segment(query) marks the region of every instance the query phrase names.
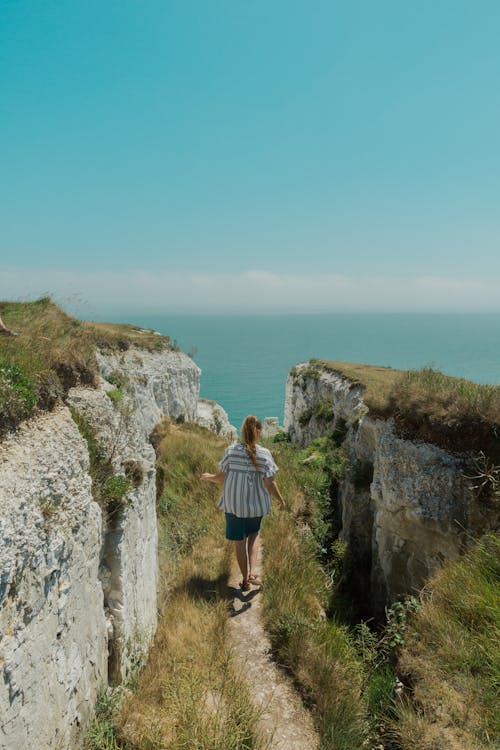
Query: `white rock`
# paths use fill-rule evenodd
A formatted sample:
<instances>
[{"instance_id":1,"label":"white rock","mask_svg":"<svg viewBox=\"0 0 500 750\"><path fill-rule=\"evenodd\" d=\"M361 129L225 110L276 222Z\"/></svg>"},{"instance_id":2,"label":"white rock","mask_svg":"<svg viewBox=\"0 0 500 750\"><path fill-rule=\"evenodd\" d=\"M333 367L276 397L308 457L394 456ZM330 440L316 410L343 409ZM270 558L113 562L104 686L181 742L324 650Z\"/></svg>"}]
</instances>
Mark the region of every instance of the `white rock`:
<instances>
[{"instance_id":1,"label":"white rock","mask_svg":"<svg viewBox=\"0 0 500 750\"><path fill-rule=\"evenodd\" d=\"M182 417L186 422L196 422L200 383L200 370L189 356L181 352L167 351L151 352L135 348L132 348L120 354L98 352L97 357L101 373L105 379L115 372L124 373L128 379L136 406L143 423L145 434L149 435L153 427L165 414L174 418Z\"/></svg>"},{"instance_id":2,"label":"white rock","mask_svg":"<svg viewBox=\"0 0 500 750\"><path fill-rule=\"evenodd\" d=\"M235 427L229 423L228 415L221 405L212 400L201 398L198 400L196 422L200 425L230 440L235 440L237 437L237 431Z\"/></svg>"},{"instance_id":3,"label":"white rock","mask_svg":"<svg viewBox=\"0 0 500 750\"><path fill-rule=\"evenodd\" d=\"M155 460L154 450L144 435L149 432L149 426L145 429L143 414L136 406L133 397L129 405L134 409L129 413L126 399L116 408L103 389L74 388L69 391L68 403L92 425L105 452L111 458L116 474L123 474L125 461L133 461L140 465L144 477L139 487L131 490L128 496L129 505L114 516L105 531L101 556L101 578L104 594L104 604L112 617L114 637L109 678L114 684L125 679L140 650L146 649L155 631L157 623L157 608L156 604L158 568L157 558L158 550L156 513Z\"/></svg>"},{"instance_id":4,"label":"white rock","mask_svg":"<svg viewBox=\"0 0 500 750\"><path fill-rule=\"evenodd\" d=\"M54 747L56 737L63 748L77 747L81 736L82 711L90 716L99 685L106 682L108 655L106 625L102 603L102 590L97 578L102 532L101 511L92 498L87 448L66 406L21 426L17 434L6 439L0 447L0 633L0 664L3 668L3 678L0 682L0 749L7 750Z\"/></svg>"},{"instance_id":5,"label":"white rock","mask_svg":"<svg viewBox=\"0 0 500 750\"><path fill-rule=\"evenodd\" d=\"M371 418L362 399L362 388L327 370L310 377L307 364L299 364L292 372L287 381L284 426L295 443L302 446L341 427L345 434L344 447L348 453L349 469L338 490L338 502L341 519L341 537L347 542L354 557L351 583L360 601L371 601L371 607L380 612L399 595L417 593L432 573L447 559L456 559L470 542L471 536L495 528L496 518L478 502L463 474L464 469L460 459L433 445L404 440L396 435L392 421ZM330 419L316 419L313 408L319 403L327 404L331 411Z\"/></svg>"},{"instance_id":6,"label":"white rock","mask_svg":"<svg viewBox=\"0 0 500 750\"><path fill-rule=\"evenodd\" d=\"M262 437L267 438L273 437L281 431L281 428L279 424L279 419L276 417L265 417L264 422L262 426Z\"/></svg>"}]
</instances>

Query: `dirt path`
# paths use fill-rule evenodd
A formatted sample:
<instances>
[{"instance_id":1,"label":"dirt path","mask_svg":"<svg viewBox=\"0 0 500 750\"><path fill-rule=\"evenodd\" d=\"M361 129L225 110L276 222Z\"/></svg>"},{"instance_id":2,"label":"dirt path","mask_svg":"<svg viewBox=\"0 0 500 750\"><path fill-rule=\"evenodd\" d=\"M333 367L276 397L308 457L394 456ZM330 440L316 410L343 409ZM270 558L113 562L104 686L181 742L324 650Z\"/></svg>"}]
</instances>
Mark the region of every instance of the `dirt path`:
<instances>
[{"instance_id":1,"label":"dirt path","mask_svg":"<svg viewBox=\"0 0 500 750\"><path fill-rule=\"evenodd\" d=\"M271 643L262 623L261 614L261 594L259 589L253 586L250 592L241 592L237 584L241 577L235 562L230 581L230 597L231 611L230 630L235 654L249 683L254 699L258 726L262 734L269 742L269 750L317 750L319 743L310 714L304 707L298 694L285 674L271 658Z\"/></svg>"}]
</instances>

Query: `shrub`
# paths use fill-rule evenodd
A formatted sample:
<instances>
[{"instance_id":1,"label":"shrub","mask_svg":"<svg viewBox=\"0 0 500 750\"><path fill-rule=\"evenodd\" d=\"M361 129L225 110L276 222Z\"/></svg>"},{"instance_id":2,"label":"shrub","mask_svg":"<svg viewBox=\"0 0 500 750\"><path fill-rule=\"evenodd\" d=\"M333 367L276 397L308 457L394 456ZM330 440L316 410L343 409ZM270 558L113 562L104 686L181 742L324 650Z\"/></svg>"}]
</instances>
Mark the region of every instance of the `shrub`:
<instances>
[{"instance_id":1,"label":"shrub","mask_svg":"<svg viewBox=\"0 0 500 750\"><path fill-rule=\"evenodd\" d=\"M117 388L112 390L106 391L106 394L114 404L118 404L123 401L124 397L124 393L121 389Z\"/></svg>"},{"instance_id":2,"label":"shrub","mask_svg":"<svg viewBox=\"0 0 500 750\"><path fill-rule=\"evenodd\" d=\"M142 464L138 461L132 460L128 460L123 462L123 466L126 478L128 479L132 486L136 489L141 486L144 480L144 470Z\"/></svg>"},{"instance_id":3,"label":"shrub","mask_svg":"<svg viewBox=\"0 0 500 750\"><path fill-rule=\"evenodd\" d=\"M2 361L0 365L0 435L15 427L20 421L31 414L37 402L37 395L35 389L35 385L31 379L27 377L18 365Z\"/></svg>"},{"instance_id":4,"label":"shrub","mask_svg":"<svg viewBox=\"0 0 500 750\"><path fill-rule=\"evenodd\" d=\"M128 496L132 486L130 479L123 475L116 475L113 466L111 458L98 438L95 430L87 419L73 408L72 416L81 434L87 442L90 462L90 473L92 480L92 494L95 501L100 505L105 522L109 524L115 515L126 507L130 507L132 500Z\"/></svg>"}]
</instances>

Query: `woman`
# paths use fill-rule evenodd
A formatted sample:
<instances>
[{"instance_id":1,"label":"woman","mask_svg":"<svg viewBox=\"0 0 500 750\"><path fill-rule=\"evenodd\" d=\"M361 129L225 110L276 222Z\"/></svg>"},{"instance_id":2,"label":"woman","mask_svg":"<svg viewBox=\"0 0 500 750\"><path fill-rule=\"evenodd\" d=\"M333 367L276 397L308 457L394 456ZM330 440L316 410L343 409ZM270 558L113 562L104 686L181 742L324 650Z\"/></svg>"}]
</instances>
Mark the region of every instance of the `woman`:
<instances>
[{"instance_id":1,"label":"woman","mask_svg":"<svg viewBox=\"0 0 500 750\"><path fill-rule=\"evenodd\" d=\"M223 492L217 506L225 511L226 521L226 538L235 542L237 560L242 576L240 587L243 591L248 591L251 585L261 585L261 581L256 572L259 544L259 534L262 517L270 512L271 495L278 501L280 510L284 510L285 504L274 478L278 469L269 450L258 444L262 429L262 424L253 414L245 418L241 430L241 440L229 446L219 464L220 472L216 474L205 473L201 476L201 480L223 484Z\"/></svg>"}]
</instances>

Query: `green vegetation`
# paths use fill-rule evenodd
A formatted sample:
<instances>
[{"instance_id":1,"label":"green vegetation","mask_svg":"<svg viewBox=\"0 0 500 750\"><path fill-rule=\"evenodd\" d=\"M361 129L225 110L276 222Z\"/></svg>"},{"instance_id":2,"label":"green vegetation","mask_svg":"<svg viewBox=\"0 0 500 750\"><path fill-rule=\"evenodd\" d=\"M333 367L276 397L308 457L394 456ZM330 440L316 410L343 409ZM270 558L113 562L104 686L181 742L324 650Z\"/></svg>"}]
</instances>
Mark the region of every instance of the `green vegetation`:
<instances>
[{"instance_id":1,"label":"green vegetation","mask_svg":"<svg viewBox=\"0 0 500 750\"><path fill-rule=\"evenodd\" d=\"M178 426L167 423L157 431L158 466L163 480L157 503L159 532L161 618L148 663L138 676L132 693L128 693L112 714L113 740L117 745L103 746L103 750L122 748L161 750L166 747L211 750L257 750L264 745L255 734L256 717L248 694L249 688L235 665L228 645L226 589L233 552L232 546L224 541L224 517L215 507L220 488L199 480L202 471L214 471L227 443L203 428L187 424ZM86 750L102 750L98 744Z\"/></svg>"},{"instance_id":2,"label":"green vegetation","mask_svg":"<svg viewBox=\"0 0 500 750\"><path fill-rule=\"evenodd\" d=\"M345 469L345 455L330 437L316 440L306 451L299 452L285 443L273 444L273 451L280 470L280 487L287 500L287 514L273 513L264 530L265 561L264 614L278 661L290 669L301 688L305 700L312 708L323 749L360 750L369 735L369 724L363 699L364 665L356 647L356 640L346 625L332 615L336 573L329 564L335 535L331 515L330 491L332 481L341 477Z\"/></svg>"},{"instance_id":3,"label":"green vegetation","mask_svg":"<svg viewBox=\"0 0 500 750\"><path fill-rule=\"evenodd\" d=\"M72 416L80 432L87 442L90 461L90 473L92 480L92 492L94 500L100 505L106 523L110 523L116 514L131 504L130 491L133 485L133 480L128 476L125 469L125 475L116 475L113 467L112 456L102 445L89 421L75 410L72 410Z\"/></svg>"},{"instance_id":4,"label":"green vegetation","mask_svg":"<svg viewBox=\"0 0 500 750\"><path fill-rule=\"evenodd\" d=\"M298 419L299 423L302 427L306 426L311 420L313 418L321 422L332 422L334 418L334 413L332 404L325 400L319 400L312 405L303 412L300 415Z\"/></svg>"},{"instance_id":5,"label":"green vegetation","mask_svg":"<svg viewBox=\"0 0 500 750\"><path fill-rule=\"evenodd\" d=\"M117 741L113 723L113 719L118 709L118 705L119 695L117 691L102 689L98 695L94 711L94 716L86 736L84 750L124 750L123 746Z\"/></svg>"},{"instance_id":6,"label":"green vegetation","mask_svg":"<svg viewBox=\"0 0 500 750\"><path fill-rule=\"evenodd\" d=\"M397 704L396 715L392 725L392 736L403 750L430 750L434 748L469 750L497 748L500 741L500 713L498 709L498 689L500 680L500 540L497 536L488 536L476 544L460 561L448 563L438 572L422 595L422 608L409 623L399 665L401 671L413 684L413 701L401 701Z\"/></svg>"},{"instance_id":7,"label":"green vegetation","mask_svg":"<svg viewBox=\"0 0 500 750\"><path fill-rule=\"evenodd\" d=\"M116 388L105 392L107 393L106 394L115 405L118 404L123 401L125 395L123 391L118 388Z\"/></svg>"},{"instance_id":8,"label":"green vegetation","mask_svg":"<svg viewBox=\"0 0 500 750\"><path fill-rule=\"evenodd\" d=\"M398 431L403 437L421 439L454 451L466 452L472 455L483 451L493 462L500 463L500 385L480 385L464 379L447 376L430 368L405 372L385 367L321 360L312 360L305 373L313 372L316 379L318 372L325 371L334 372L350 380L353 386L362 386L363 399L369 411L375 416L393 417Z\"/></svg>"},{"instance_id":9,"label":"green vegetation","mask_svg":"<svg viewBox=\"0 0 500 750\"><path fill-rule=\"evenodd\" d=\"M31 414L37 402L37 396L34 383L25 375L19 366L0 361L0 435L16 426L18 422L27 417Z\"/></svg>"},{"instance_id":10,"label":"green vegetation","mask_svg":"<svg viewBox=\"0 0 500 750\"><path fill-rule=\"evenodd\" d=\"M135 347L149 351L178 350L177 342L171 342L170 337L162 335L151 329L145 329L128 324L121 324L85 321L81 324L88 331L95 346L101 350L122 351Z\"/></svg>"},{"instance_id":11,"label":"green vegetation","mask_svg":"<svg viewBox=\"0 0 500 750\"><path fill-rule=\"evenodd\" d=\"M500 460L500 385L479 385L460 378L452 378L430 369L426 368L419 371L405 373L395 384L388 402L388 411L394 415L400 430L407 434L431 441L450 449L477 452L481 450L496 460Z\"/></svg>"},{"instance_id":12,"label":"green vegetation","mask_svg":"<svg viewBox=\"0 0 500 750\"><path fill-rule=\"evenodd\" d=\"M0 336L0 438L38 410L51 410L67 393L70 388L76 385L95 385L98 369L95 353L96 348L121 352L135 345L152 351L171 347L169 338L150 331L127 325L82 322L68 315L46 296L34 302L0 302L0 315L8 326L21 334L17 337ZM117 389L126 390L125 383L116 381Z\"/></svg>"},{"instance_id":13,"label":"green vegetation","mask_svg":"<svg viewBox=\"0 0 500 750\"><path fill-rule=\"evenodd\" d=\"M489 536L458 562L448 563L430 583L421 600L410 596L388 608L386 623L377 629L363 622L354 625L344 597L339 595L339 586L348 566L345 545L336 538L334 497L335 483L348 469L340 446L330 437L314 441L306 450L300 452L285 443L273 445L289 513L273 513L265 528L265 616L278 660L292 672L314 714L324 750L359 750L382 743L394 750L492 750L498 743L500 732L495 702L500 676L500 601L497 593L500 575L500 540Z\"/></svg>"},{"instance_id":14,"label":"green vegetation","mask_svg":"<svg viewBox=\"0 0 500 750\"><path fill-rule=\"evenodd\" d=\"M3 336L0 341L0 367L2 374L0 378L0 435L15 428L19 422L32 414L35 409L51 409L67 392L70 387L79 383L94 384L98 369L92 340L82 323L69 316L47 298L29 303L0 303L0 315L9 326L22 334L15 338Z\"/></svg>"}]
</instances>

